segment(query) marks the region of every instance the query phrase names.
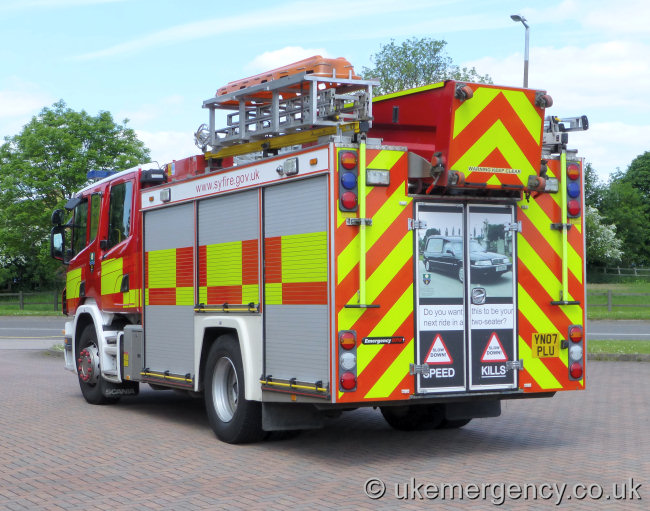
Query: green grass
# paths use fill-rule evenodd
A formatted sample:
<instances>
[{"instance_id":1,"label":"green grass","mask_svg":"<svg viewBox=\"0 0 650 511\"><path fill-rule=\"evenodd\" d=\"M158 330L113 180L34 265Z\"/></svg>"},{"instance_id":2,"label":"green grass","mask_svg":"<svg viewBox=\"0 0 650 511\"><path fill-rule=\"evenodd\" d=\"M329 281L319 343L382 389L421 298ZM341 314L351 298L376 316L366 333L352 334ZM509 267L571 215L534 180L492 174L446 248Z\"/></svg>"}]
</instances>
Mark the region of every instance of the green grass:
<instances>
[{"instance_id":1,"label":"green grass","mask_svg":"<svg viewBox=\"0 0 650 511\"><path fill-rule=\"evenodd\" d=\"M650 294L650 282L644 281L637 281L627 283L587 284L587 319L637 319L650 320L650 296L613 296L613 306L611 312L607 310L607 295L592 295L592 293L606 293L610 290L614 293L646 293ZM647 305L647 307L617 307L618 304Z\"/></svg>"},{"instance_id":2,"label":"green grass","mask_svg":"<svg viewBox=\"0 0 650 511\"><path fill-rule=\"evenodd\" d=\"M587 349L588 353L625 354L650 354L650 341L629 341L607 340L591 340L587 342Z\"/></svg>"}]
</instances>

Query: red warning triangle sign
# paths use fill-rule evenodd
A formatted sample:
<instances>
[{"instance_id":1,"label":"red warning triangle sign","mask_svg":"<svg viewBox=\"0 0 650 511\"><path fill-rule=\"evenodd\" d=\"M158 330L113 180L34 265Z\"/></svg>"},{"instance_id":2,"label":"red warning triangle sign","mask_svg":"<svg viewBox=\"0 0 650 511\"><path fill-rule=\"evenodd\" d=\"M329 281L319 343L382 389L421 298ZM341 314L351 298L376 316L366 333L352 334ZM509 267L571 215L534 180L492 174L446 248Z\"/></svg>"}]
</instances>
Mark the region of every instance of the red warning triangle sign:
<instances>
[{"instance_id":1,"label":"red warning triangle sign","mask_svg":"<svg viewBox=\"0 0 650 511\"><path fill-rule=\"evenodd\" d=\"M439 364L449 364L453 363L453 360L449 353L445 344L440 334L437 334L425 359L424 363L432 365Z\"/></svg>"},{"instance_id":2,"label":"red warning triangle sign","mask_svg":"<svg viewBox=\"0 0 650 511\"><path fill-rule=\"evenodd\" d=\"M481 362L504 362L508 360L506 353L496 333L493 332L485 349L481 358Z\"/></svg>"}]
</instances>

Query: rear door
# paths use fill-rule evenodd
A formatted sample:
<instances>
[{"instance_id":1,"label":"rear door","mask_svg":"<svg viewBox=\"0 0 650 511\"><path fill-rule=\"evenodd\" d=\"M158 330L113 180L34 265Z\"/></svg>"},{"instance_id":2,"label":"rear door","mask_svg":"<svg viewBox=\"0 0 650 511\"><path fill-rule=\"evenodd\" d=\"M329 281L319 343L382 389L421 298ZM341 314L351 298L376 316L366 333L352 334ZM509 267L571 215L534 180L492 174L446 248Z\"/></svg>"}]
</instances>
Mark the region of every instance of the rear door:
<instances>
[{"instance_id":1,"label":"rear door","mask_svg":"<svg viewBox=\"0 0 650 511\"><path fill-rule=\"evenodd\" d=\"M417 233L415 240L415 278L417 338L416 361L416 387L419 393L448 393L481 390L507 389L516 387L516 375L509 362L517 360L515 328L516 298L514 268L516 238L513 206L476 206L420 203L416 205Z\"/></svg>"}]
</instances>

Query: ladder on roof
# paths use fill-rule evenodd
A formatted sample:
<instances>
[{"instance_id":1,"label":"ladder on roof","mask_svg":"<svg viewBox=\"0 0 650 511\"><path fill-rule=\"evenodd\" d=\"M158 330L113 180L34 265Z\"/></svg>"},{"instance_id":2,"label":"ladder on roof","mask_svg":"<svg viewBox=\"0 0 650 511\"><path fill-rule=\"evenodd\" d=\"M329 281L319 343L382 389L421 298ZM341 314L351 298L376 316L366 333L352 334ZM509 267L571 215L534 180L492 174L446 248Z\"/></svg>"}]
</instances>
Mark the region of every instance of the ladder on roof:
<instances>
[{"instance_id":1,"label":"ladder on roof","mask_svg":"<svg viewBox=\"0 0 650 511\"><path fill-rule=\"evenodd\" d=\"M353 69L349 70L347 77L338 76L334 66L330 76L320 75L302 67L303 71L267 81L259 80L251 85L238 89L235 82L219 90L220 94L203 102L203 107L209 110L209 122L200 127L195 136L196 145L211 157L249 152L252 142L265 142L275 138L286 136L286 145L314 140L323 135L334 133L338 130L353 129L355 123L366 122L370 123L372 119L372 88L379 83L374 80L364 80L353 75ZM216 129L216 114L219 109L229 111L225 128ZM251 82L249 78L241 82Z\"/></svg>"}]
</instances>

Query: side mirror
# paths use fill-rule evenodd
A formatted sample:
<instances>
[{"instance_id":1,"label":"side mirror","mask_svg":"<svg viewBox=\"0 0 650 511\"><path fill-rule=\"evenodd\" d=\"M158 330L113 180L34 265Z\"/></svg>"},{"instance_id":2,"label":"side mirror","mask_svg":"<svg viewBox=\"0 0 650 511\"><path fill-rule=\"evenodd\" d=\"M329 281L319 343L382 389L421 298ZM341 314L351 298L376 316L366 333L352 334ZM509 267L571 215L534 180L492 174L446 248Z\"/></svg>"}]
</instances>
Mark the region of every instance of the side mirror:
<instances>
[{"instance_id":1,"label":"side mirror","mask_svg":"<svg viewBox=\"0 0 650 511\"><path fill-rule=\"evenodd\" d=\"M61 261L66 265L68 261L65 245L65 227L61 225L55 225L52 229L50 234L51 256L53 258Z\"/></svg>"},{"instance_id":2,"label":"side mirror","mask_svg":"<svg viewBox=\"0 0 650 511\"><path fill-rule=\"evenodd\" d=\"M64 220L64 211L61 209L57 209L52 213L51 220L53 225L57 226L63 224Z\"/></svg>"}]
</instances>

